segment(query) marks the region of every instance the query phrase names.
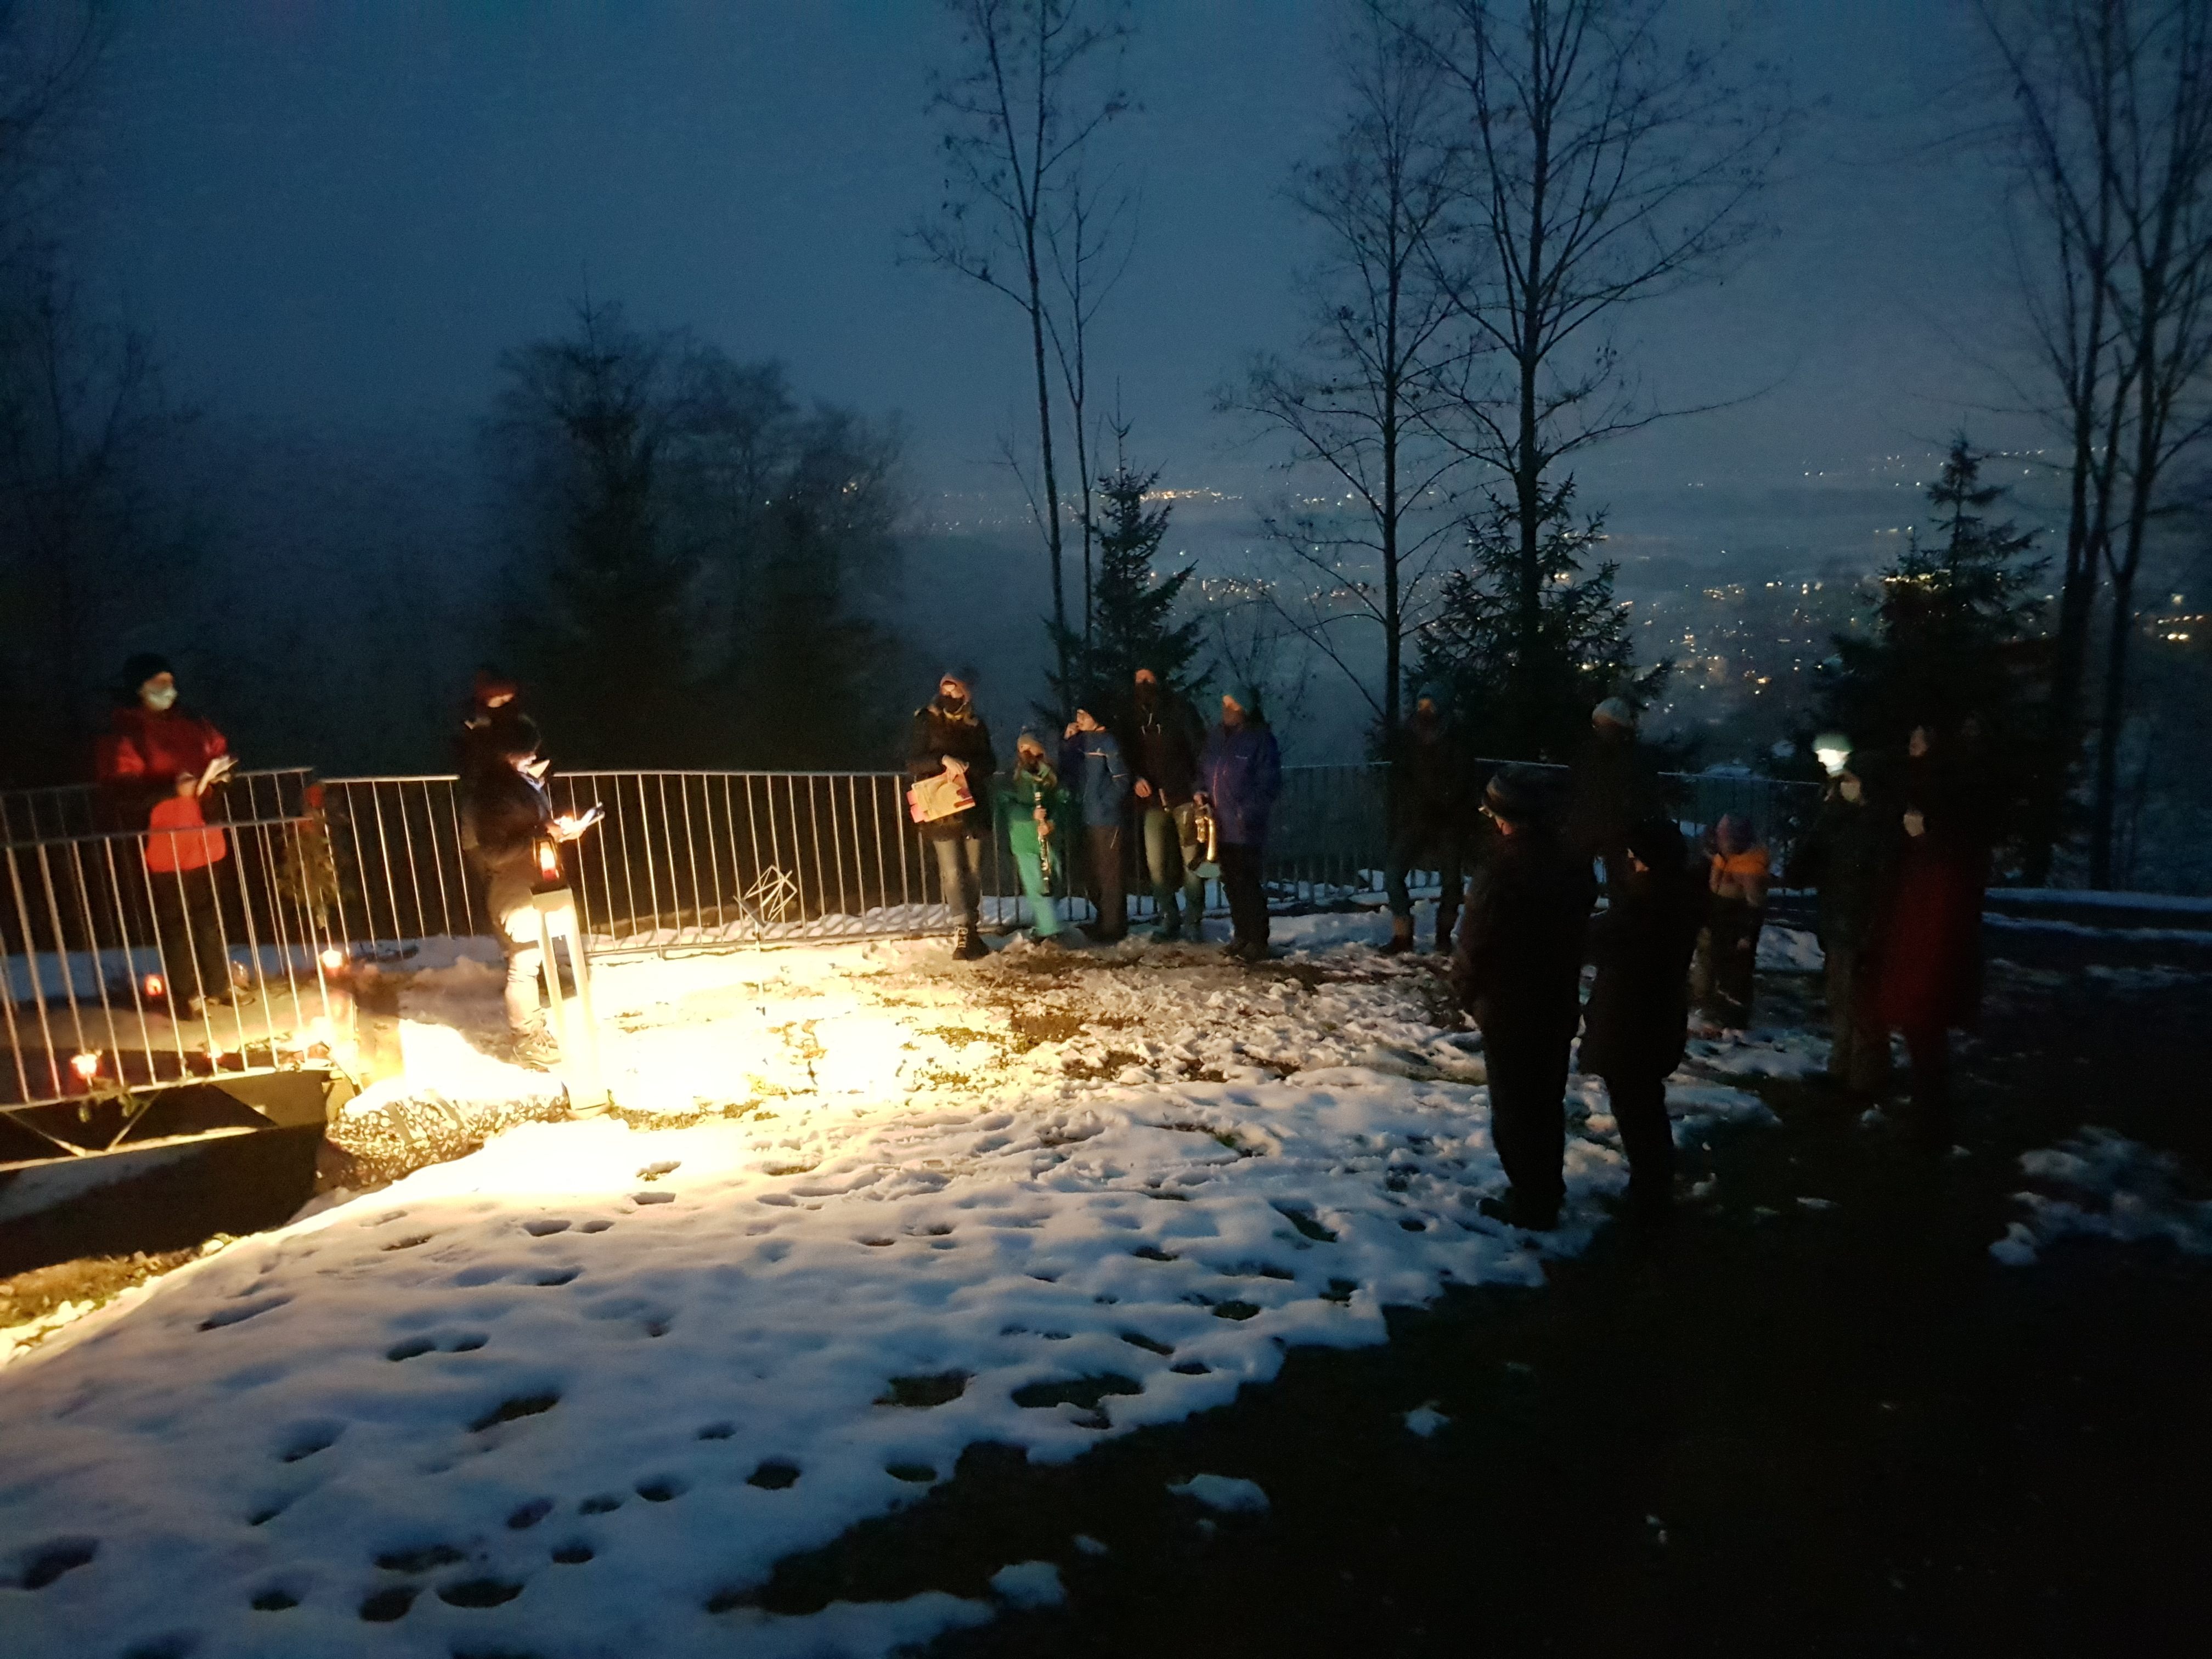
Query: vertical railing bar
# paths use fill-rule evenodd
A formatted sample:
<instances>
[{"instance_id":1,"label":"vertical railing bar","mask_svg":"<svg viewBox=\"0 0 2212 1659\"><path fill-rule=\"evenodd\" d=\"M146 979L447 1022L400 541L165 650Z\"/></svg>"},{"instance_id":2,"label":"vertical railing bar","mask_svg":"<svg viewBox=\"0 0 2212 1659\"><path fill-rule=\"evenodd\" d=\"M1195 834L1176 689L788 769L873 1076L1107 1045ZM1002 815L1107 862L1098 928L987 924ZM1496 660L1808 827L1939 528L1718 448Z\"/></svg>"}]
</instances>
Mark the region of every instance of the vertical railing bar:
<instances>
[{"instance_id":1,"label":"vertical railing bar","mask_svg":"<svg viewBox=\"0 0 2212 1659\"><path fill-rule=\"evenodd\" d=\"M64 930L62 924L50 859L41 848L41 870L49 921L52 928L57 959L77 1050L82 1051L86 1047L82 1018L77 998Z\"/></svg>"},{"instance_id":2,"label":"vertical railing bar","mask_svg":"<svg viewBox=\"0 0 2212 1659\"><path fill-rule=\"evenodd\" d=\"M130 937L130 921L124 898L123 879L115 862L116 837L103 837L110 888L114 896L118 938L122 945L127 976L140 1029L140 1042L148 1056L150 1074L153 1040L141 979ZM121 1078L122 1063L118 1048L118 1081Z\"/></svg>"},{"instance_id":3,"label":"vertical railing bar","mask_svg":"<svg viewBox=\"0 0 2212 1659\"><path fill-rule=\"evenodd\" d=\"M41 1040L46 1054L52 1091L58 1097L63 1093L59 1068L39 966L35 937L32 926L21 872L14 848L9 849L11 884L25 945L25 953L33 1007L37 1012ZM42 868L45 861L45 848L37 848ZM26 1075L23 1090L27 1099L31 1093Z\"/></svg>"},{"instance_id":4,"label":"vertical railing bar","mask_svg":"<svg viewBox=\"0 0 2212 1659\"><path fill-rule=\"evenodd\" d=\"M441 925L445 937L454 938L452 908L447 894L443 857L438 844L437 820L431 796L432 781L425 778L419 782L425 809L426 836L431 855L431 866L440 900Z\"/></svg>"},{"instance_id":5,"label":"vertical railing bar","mask_svg":"<svg viewBox=\"0 0 2212 1659\"><path fill-rule=\"evenodd\" d=\"M757 891L764 873L760 855L758 829L759 814L755 802L754 775L747 773L744 776L744 789L747 803L747 831L752 852L753 862L751 888ZM765 920L756 908L756 938L765 930Z\"/></svg>"},{"instance_id":6,"label":"vertical railing bar","mask_svg":"<svg viewBox=\"0 0 2212 1659\"><path fill-rule=\"evenodd\" d=\"M699 937L703 939L705 931L704 911L696 854L696 840L693 820L690 793L692 780L687 776L679 775L678 786L683 805L687 855L691 879L694 924ZM682 935L680 927L678 937L680 942Z\"/></svg>"},{"instance_id":7,"label":"vertical railing bar","mask_svg":"<svg viewBox=\"0 0 2212 1659\"><path fill-rule=\"evenodd\" d=\"M114 1012L108 992L106 976L103 969L97 926L93 913L89 884L85 874L82 841L70 842L78 899L102 1016L106 1030L110 1053L118 1052L119 1046L115 1027Z\"/></svg>"},{"instance_id":8,"label":"vertical railing bar","mask_svg":"<svg viewBox=\"0 0 2212 1659\"><path fill-rule=\"evenodd\" d=\"M675 939L681 940L682 906L678 883L672 817L668 809L666 796L668 774L662 772L655 774L656 795L663 846L667 854L667 871L675 928ZM660 933L659 889L656 881L654 894L656 939ZM649 855L648 872L652 872L656 866Z\"/></svg>"}]
</instances>

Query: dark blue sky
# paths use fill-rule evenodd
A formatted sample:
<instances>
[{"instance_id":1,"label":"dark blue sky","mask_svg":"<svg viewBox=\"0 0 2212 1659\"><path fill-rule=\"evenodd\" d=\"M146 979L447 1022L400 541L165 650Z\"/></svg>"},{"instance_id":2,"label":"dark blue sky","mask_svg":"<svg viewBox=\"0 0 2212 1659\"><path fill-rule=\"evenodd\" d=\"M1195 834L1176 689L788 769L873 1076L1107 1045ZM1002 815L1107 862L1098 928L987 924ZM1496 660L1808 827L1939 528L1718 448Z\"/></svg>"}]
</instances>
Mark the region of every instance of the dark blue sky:
<instances>
[{"instance_id":1,"label":"dark blue sky","mask_svg":"<svg viewBox=\"0 0 2212 1659\"><path fill-rule=\"evenodd\" d=\"M948 41L933 5L834 0L602 0L602 3L408 0L142 0L127 7L99 127L100 261L128 311L157 335L179 392L220 415L342 425L480 410L502 347L557 328L585 280L647 325L689 324L738 355L783 357L803 392L909 418L916 482L926 492L992 487L998 434L1021 422L1024 365L1012 307L948 276L899 264L899 231L937 197L924 71ZM1736 279L1641 317L1632 335L1658 389L1686 402L1783 381L1750 408L1683 423L1619 450L1595 469L1616 490L1704 477L1714 488L1773 483L1942 435L1985 392L1961 353L2000 346L1988 177L1973 160L1916 158L1915 145L1942 129L1944 82L1960 70L1966 9L1930 0L1778 0L1755 15L1753 48L1784 62L1811 115L1770 204L1784 235ZM1278 0L1147 4L1129 76L1145 105L1107 140L1145 192L1141 245L1107 317L1099 358L1171 482L1230 481L1255 456L1207 413L1207 390L1252 347L1288 343L1297 330L1286 273L1304 246L1278 191L1291 158L1321 141L1329 93L1326 6Z\"/></svg>"}]
</instances>

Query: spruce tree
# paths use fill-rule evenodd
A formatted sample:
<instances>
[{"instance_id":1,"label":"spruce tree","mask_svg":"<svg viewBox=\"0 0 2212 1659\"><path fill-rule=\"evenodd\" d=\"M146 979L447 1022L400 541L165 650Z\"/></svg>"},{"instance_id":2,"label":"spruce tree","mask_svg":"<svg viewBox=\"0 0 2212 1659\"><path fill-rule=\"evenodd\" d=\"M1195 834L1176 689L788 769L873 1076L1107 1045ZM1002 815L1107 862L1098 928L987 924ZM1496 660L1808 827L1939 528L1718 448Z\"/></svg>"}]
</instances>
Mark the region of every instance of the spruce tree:
<instances>
[{"instance_id":1,"label":"spruce tree","mask_svg":"<svg viewBox=\"0 0 2212 1659\"><path fill-rule=\"evenodd\" d=\"M2031 697L2039 653L2039 586L2046 561L2027 559L2037 533L1987 516L2008 491L1980 480L1984 460L1962 434L1954 440L1937 481L1928 489L1936 536L1924 542L1916 531L1898 558L1880 574L1871 636L1837 636L1838 672L1827 698L1829 722L1849 733L1863 749L1902 750L1912 728L1924 724L1948 740L1976 728L1978 772L1995 794L1985 805L2001 814L2026 793L2036 764L2041 715Z\"/></svg>"},{"instance_id":2,"label":"spruce tree","mask_svg":"<svg viewBox=\"0 0 2212 1659\"><path fill-rule=\"evenodd\" d=\"M1054 635L1070 667L1066 678L1049 677L1063 719L1078 706L1086 707L1116 731L1124 729L1132 705L1133 676L1140 667L1154 670L1167 694L1194 700L1207 677L1196 665L1204 630L1200 620L1175 621L1176 612L1194 566L1158 578L1153 569L1173 509L1164 505L1147 508L1146 499L1159 473L1135 471L1123 457L1097 486L1104 515L1096 527L1099 554L1088 634Z\"/></svg>"},{"instance_id":3,"label":"spruce tree","mask_svg":"<svg viewBox=\"0 0 2212 1659\"><path fill-rule=\"evenodd\" d=\"M1514 760L1566 760L1589 731L1590 711L1599 701L1619 694L1640 702L1654 696L1672 666L1667 660L1638 672L1626 614L1613 598L1617 562L1607 560L1586 573L1583 564L1605 539L1601 514L1578 521L1573 512L1572 477L1543 492L1535 563L1524 560L1520 507L1492 495L1486 511L1467 523L1468 566L1446 578L1437 613L1422 629L1414 680L1419 688L1444 693L1471 747L1482 756Z\"/></svg>"}]
</instances>

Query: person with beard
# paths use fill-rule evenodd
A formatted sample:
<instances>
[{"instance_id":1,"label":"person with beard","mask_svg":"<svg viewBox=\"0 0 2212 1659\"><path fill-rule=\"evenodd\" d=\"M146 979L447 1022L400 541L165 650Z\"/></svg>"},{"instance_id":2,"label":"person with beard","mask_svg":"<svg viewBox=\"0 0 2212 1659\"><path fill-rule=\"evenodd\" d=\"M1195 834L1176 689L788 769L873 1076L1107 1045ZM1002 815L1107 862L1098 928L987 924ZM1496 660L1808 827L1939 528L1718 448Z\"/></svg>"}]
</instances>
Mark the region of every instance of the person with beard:
<instances>
[{"instance_id":1,"label":"person with beard","mask_svg":"<svg viewBox=\"0 0 2212 1659\"><path fill-rule=\"evenodd\" d=\"M1519 1227L1541 1231L1554 1226L1564 1196L1565 1086L1580 1009L1579 976L1594 893L1589 860L1569 849L1540 817L1540 786L1521 768L1509 766L1491 778L1481 809L1498 830L1498 840L1470 884L1458 929L1451 974L1453 990L1481 1032L1487 1070L1493 1141L1511 1188L1507 1200L1484 1199L1482 1212Z\"/></svg>"},{"instance_id":2,"label":"person with beard","mask_svg":"<svg viewBox=\"0 0 2212 1659\"><path fill-rule=\"evenodd\" d=\"M1268 954L1269 921L1263 879L1264 848L1273 805L1281 789L1282 774L1279 748L1263 713L1257 687L1221 696L1221 720L1209 734L1199 763L1200 800L1213 821L1221 879L1231 915L1232 938L1228 954L1249 961L1264 960Z\"/></svg>"},{"instance_id":3,"label":"person with beard","mask_svg":"<svg viewBox=\"0 0 2212 1659\"><path fill-rule=\"evenodd\" d=\"M1656 1219L1671 1207L1675 1148L1665 1107L1665 1080L1683 1059L1689 1015L1687 969L1700 925L1704 895L1678 828L1656 817L1633 825L1625 841L1626 878L1607 894L1607 905L1590 932L1596 972L1586 1012L1577 1069L1603 1079L1631 1170L1629 1201L1638 1215Z\"/></svg>"},{"instance_id":4,"label":"person with beard","mask_svg":"<svg viewBox=\"0 0 2212 1659\"><path fill-rule=\"evenodd\" d=\"M980 937L981 869L984 836L990 826L987 782L997 768L989 732L975 708L967 673L950 671L940 677L936 696L914 714L910 732L908 772L916 781L951 773L966 778L976 805L919 825L921 838L934 848L945 902L955 917L954 957L974 961L989 953Z\"/></svg>"},{"instance_id":5,"label":"person with beard","mask_svg":"<svg viewBox=\"0 0 2212 1659\"><path fill-rule=\"evenodd\" d=\"M1437 952L1449 952L1463 893L1463 857L1467 794L1462 762L1455 735L1431 694L1423 694L1389 749L1396 811L1387 860L1385 884L1394 928L1385 953L1400 955L1414 950L1413 902L1406 877L1425 855L1433 857L1441 881L1434 938Z\"/></svg>"},{"instance_id":6,"label":"person with beard","mask_svg":"<svg viewBox=\"0 0 2212 1659\"><path fill-rule=\"evenodd\" d=\"M1154 669L1136 670L1128 750L1141 825L1142 851L1158 909L1158 941L1202 940L1206 879L1197 872L1204 851L1197 843L1195 799L1201 736L1196 717L1182 700L1164 690Z\"/></svg>"},{"instance_id":7,"label":"person with beard","mask_svg":"<svg viewBox=\"0 0 2212 1659\"><path fill-rule=\"evenodd\" d=\"M155 934L172 1008L200 1012L208 1004L246 999L227 950L218 887L230 849L224 831L207 826L221 787L236 768L225 736L213 723L182 703L172 665L158 654L141 653L128 659L122 675L122 696L94 756L101 817L114 828L147 830L143 856L155 913Z\"/></svg>"}]
</instances>

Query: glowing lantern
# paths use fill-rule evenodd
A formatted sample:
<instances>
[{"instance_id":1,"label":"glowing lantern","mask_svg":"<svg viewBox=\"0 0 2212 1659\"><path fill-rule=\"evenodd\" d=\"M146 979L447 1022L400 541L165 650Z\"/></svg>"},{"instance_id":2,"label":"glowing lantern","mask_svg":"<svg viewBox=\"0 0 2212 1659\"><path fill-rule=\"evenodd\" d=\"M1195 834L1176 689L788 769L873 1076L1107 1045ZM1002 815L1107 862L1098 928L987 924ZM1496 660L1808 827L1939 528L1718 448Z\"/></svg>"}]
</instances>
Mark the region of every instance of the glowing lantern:
<instances>
[{"instance_id":1,"label":"glowing lantern","mask_svg":"<svg viewBox=\"0 0 2212 1659\"><path fill-rule=\"evenodd\" d=\"M335 947L325 949L320 954L321 964L326 971L335 972L344 966L346 960L345 952Z\"/></svg>"},{"instance_id":2,"label":"glowing lantern","mask_svg":"<svg viewBox=\"0 0 2212 1659\"><path fill-rule=\"evenodd\" d=\"M71 1070L79 1079L88 1083L98 1074L101 1059L97 1052L83 1051L73 1055L70 1063Z\"/></svg>"},{"instance_id":3,"label":"glowing lantern","mask_svg":"<svg viewBox=\"0 0 2212 1659\"><path fill-rule=\"evenodd\" d=\"M163 998L166 993L165 982L160 975L149 973L143 977L143 986L144 994L148 999L157 1000Z\"/></svg>"},{"instance_id":4,"label":"glowing lantern","mask_svg":"<svg viewBox=\"0 0 2212 1659\"><path fill-rule=\"evenodd\" d=\"M547 878L557 878L559 872L558 851L551 841L541 841L538 845L538 858L541 875Z\"/></svg>"}]
</instances>

